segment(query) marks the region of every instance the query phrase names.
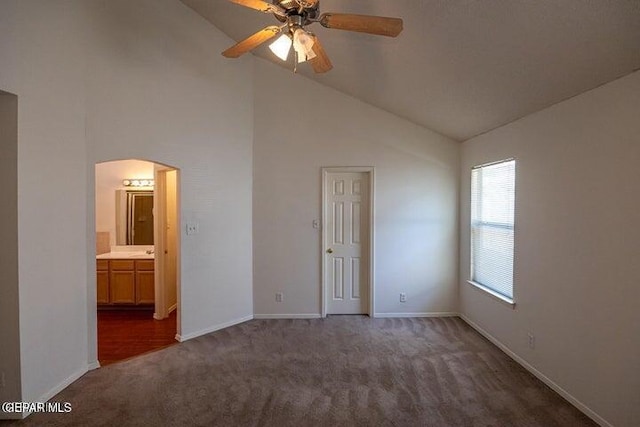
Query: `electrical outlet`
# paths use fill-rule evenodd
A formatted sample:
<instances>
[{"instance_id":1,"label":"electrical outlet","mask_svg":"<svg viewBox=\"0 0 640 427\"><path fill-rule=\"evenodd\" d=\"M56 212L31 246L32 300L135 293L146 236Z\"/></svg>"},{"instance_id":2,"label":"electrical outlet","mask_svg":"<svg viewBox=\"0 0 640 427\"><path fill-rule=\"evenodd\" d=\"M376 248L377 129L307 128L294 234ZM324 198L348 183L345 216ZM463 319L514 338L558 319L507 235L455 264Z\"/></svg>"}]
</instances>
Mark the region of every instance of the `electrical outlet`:
<instances>
[{"instance_id":1,"label":"electrical outlet","mask_svg":"<svg viewBox=\"0 0 640 427\"><path fill-rule=\"evenodd\" d=\"M528 334L527 332L528 342L528 346L530 349L534 349L535 347L535 337L533 333L529 332Z\"/></svg>"},{"instance_id":2,"label":"electrical outlet","mask_svg":"<svg viewBox=\"0 0 640 427\"><path fill-rule=\"evenodd\" d=\"M400 292L400 298L399 296L400 302L404 302L403 303L407 301L407 298L406 293L402 292L401 294Z\"/></svg>"},{"instance_id":3,"label":"electrical outlet","mask_svg":"<svg viewBox=\"0 0 640 427\"><path fill-rule=\"evenodd\" d=\"M283 302L283 293L281 292L277 292L275 295L276 302Z\"/></svg>"},{"instance_id":4,"label":"electrical outlet","mask_svg":"<svg viewBox=\"0 0 640 427\"><path fill-rule=\"evenodd\" d=\"M197 223L187 223L186 226L186 234L189 235L197 234L198 232L199 227Z\"/></svg>"}]
</instances>

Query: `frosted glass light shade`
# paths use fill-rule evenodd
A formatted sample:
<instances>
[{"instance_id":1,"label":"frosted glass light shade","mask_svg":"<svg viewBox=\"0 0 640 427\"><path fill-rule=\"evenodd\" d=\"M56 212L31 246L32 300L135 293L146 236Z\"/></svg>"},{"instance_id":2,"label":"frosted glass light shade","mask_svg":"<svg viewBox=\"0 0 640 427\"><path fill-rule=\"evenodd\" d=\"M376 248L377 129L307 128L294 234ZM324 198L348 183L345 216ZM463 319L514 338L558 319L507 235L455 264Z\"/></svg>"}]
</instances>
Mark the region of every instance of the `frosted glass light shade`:
<instances>
[{"instance_id":1,"label":"frosted glass light shade","mask_svg":"<svg viewBox=\"0 0 640 427\"><path fill-rule=\"evenodd\" d=\"M273 43L271 43L269 47L274 54L279 57L282 61L286 61L292 44L291 40L287 34L283 34L276 39Z\"/></svg>"},{"instance_id":2,"label":"frosted glass light shade","mask_svg":"<svg viewBox=\"0 0 640 427\"><path fill-rule=\"evenodd\" d=\"M316 56L312 49L314 42L313 38L305 31L302 29L297 29L293 35L293 43L294 49L297 53L298 63L301 63L314 58Z\"/></svg>"}]
</instances>

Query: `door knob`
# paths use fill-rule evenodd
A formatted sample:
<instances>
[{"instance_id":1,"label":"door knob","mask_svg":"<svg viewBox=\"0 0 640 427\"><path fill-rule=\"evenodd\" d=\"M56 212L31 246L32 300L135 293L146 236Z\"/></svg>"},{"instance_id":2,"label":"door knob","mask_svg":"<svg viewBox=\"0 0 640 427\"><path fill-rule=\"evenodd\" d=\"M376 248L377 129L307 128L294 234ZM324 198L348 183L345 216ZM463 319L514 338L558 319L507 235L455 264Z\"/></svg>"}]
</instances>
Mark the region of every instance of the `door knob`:
<instances>
[{"instance_id":1,"label":"door knob","mask_svg":"<svg viewBox=\"0 0 640 427\"><path fill-rule=\"evenodd\" d=\"M330 254L333 253L333 250L330 248L325 251Z\"/></svg>"}]
</instances>

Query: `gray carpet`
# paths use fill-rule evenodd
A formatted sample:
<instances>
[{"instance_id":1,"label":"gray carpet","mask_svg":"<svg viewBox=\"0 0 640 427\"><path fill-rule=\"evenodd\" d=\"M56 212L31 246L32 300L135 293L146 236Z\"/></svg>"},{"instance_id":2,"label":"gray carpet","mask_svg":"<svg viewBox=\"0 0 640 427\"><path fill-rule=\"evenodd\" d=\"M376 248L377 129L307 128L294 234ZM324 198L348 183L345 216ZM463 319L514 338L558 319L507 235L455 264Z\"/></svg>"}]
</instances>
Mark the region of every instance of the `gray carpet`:
<instances>
[{"instance_id":1,"label":"gray carpet","mask_svg":"<svg viewBox=\"0 0 640 427\"><path fill-rule=\"evenodd\" d=\"M593 422L513 361L458 318L373 319L364 316L331 316L326 319L300 320L254 320L134 359L89 372L51 400L72 402L73 412L66 414L34 414L14 425L53 426L190 426L444 426L596 426Z\"/></svg>"}]
</instances>

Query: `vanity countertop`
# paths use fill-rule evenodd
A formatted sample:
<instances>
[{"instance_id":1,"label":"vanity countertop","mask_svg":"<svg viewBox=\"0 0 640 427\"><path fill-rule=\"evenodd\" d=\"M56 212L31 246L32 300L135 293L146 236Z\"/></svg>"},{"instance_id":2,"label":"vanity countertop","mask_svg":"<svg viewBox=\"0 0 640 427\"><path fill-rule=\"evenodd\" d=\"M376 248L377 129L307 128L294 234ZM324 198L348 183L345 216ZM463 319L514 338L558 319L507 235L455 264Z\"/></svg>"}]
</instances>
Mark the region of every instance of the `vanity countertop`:
<instances>
[{"instance_id":1,"label":"vanity countertop","mask_svg":"<svg viewBox=\"0 0 640 427\"><path fill-rule=\"evenodd\" d=\"M96 256L96 259L154 259L154 253L146 253L149 251L154 251L154 245L140 245L136 246L111 246L111 252L104 253Z\"/></svg>"},{"instance_id":2,"label":"vanity countertop","mask_svg":"<svg viewBox=\"0 0 640 427\"><path fill-rule=\"evenodd\" d=\"M154 254L148 254L145 252L110 252L102 254L96 256L96 259L154 259Z\"/></svg>"}]
</instances>

